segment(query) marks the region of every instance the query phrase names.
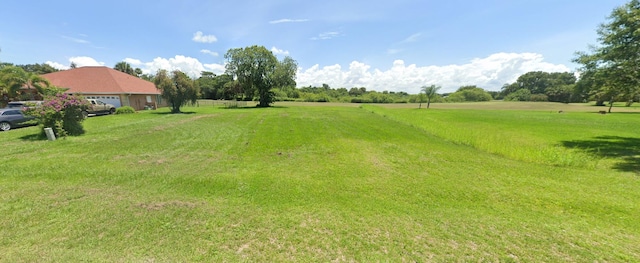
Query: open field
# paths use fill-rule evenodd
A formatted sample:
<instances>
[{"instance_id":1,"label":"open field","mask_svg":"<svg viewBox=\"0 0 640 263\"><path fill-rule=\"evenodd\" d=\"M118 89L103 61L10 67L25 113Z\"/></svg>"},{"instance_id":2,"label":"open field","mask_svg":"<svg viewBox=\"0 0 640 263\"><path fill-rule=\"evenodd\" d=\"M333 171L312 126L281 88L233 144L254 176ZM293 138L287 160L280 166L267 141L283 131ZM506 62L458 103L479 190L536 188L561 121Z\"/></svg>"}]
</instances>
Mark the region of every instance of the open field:
<instances>
[{"instance_id":1,"label":"open field","mask_svg":"<svg viewBox=\"0 0 640 263\"><path fill-rule=\"evenodd\" d=\"M640 179L637 169L640 157L637 114L600 115L584 111L516 110L512 111L448 109L440 108L425 110L379 106L313 104L314 108L292 103L276 103L277 107L228 109L207 106L184 108L185 114L167 114L168 108L128 115L94 117L85 121L86 135L50 142L38 139L36 126L0 133L0 252L0 262L47 262L86 261L115 262L236 261L496 261L526 262L589 261L629 262L640 261ZM555 157L568 159L557 163ZM532 152L544 152L527 158Z\"/></svg>"},{"instance_id":2,"label":"open field","mask_svg":"<svg viewBox=\"0 0 640 263\"><path fill-rule=\"evenodd\" d=\"M489 101L491 102L437 103L432 103L430 108L435 109L458 109L481 110L518 110L559 112L557 111L572 112L592 112L607 111L609 106L596 106L592 103L572 103L568 104L549 102L521 102L499 101ZM333 106L358 107L363 104L351 103L324 103L302 102L277 102L276 105L285 106ZM640 113L640 104L636 103L629 107L625 107L623 103L615 103L612 112L635 112ZM375 104L386 108L408 108L413 109L419 107L417 103L392 103L388 104ZM423 103L421 108L426 108L427 103ZM206 105L207 103L211 104L211 101L203 103Z\"/></svg>"}]
</instances>

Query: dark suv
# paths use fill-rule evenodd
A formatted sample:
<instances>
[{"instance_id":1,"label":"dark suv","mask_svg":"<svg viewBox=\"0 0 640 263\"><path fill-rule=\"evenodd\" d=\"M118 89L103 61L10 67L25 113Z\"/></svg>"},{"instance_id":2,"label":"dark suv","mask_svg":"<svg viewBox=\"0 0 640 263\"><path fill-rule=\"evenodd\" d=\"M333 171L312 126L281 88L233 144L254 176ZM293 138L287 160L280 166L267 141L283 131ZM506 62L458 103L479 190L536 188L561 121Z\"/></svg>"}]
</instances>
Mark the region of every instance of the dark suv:
<instances>
[{"instance_id":1,"label":"dark suv","mask_svg":"<svg viewBox=\"0 0 640 263\"><path fill-rule=\"evenodd\" d=\"M24 110L26 110L30 108L31 107L37 107L42 105L43 101L12 101L14 102L10 102L7 104L7 108L18 108Z\"/></svg>"},{"instance_id":2,"label":"dark suv","mask_svg":"<svg viewBox=\"0 0 640 263\"><path fill-rule=\"evenodd\" d=\"M7 131L13 128L17 127L37 125L34 117L28 115L24 115L23 110L16 108L6 108L4 109L0 109L0 131Z\"/></svg>"}]
</instances>

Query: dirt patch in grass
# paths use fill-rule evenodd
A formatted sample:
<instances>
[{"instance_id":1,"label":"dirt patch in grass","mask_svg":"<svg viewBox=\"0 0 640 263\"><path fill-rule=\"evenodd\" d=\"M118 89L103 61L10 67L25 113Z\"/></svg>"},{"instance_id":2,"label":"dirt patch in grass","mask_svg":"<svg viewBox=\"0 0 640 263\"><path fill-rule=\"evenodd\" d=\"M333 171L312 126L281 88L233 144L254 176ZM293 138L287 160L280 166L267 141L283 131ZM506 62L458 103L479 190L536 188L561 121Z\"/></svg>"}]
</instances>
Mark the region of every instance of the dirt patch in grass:
<instances>
[{"instance_id":1,"label":"dirt patch in grass","mask_svg":"<svg viewBox=\"0 0 640 263\"><path fill-rule=\"evenodd\" d=\"M196 203L176 200L172 200L174 201L159 202L151 203L143 203L136 205L139 207L145 209L149 211L157 211L169 208L183 208L192 209L198 206L197 205Z\"/></svg>"}]
</instances>

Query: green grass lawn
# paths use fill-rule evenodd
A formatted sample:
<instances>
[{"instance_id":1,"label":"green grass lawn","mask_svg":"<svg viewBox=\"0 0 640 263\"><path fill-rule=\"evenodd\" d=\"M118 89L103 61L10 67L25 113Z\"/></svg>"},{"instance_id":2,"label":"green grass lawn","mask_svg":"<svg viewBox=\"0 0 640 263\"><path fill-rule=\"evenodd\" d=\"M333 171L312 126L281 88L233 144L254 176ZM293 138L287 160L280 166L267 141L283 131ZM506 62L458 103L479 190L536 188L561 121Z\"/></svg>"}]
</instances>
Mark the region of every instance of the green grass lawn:
<instances>
[{"instance_id":1,"label":"green grass lawn","mask_svg":"<svg viewBox=\"0 0 640 263\"><path fill-rule=\"evenodd\" d=\"M525 111L414 110L365 106L361 108L329 105L319 107L291 106L260 109L253 108L227 109L202 106L182 109L189 114L167 114L168 108L128 115L91 117L85 123L86 135L49 142L37 139L37 126L0 133L0 257L1 262L34 262L102 261L107 262L247 261L508 261L517 262L594 261L628 262L640 260L640 178L633 168L637 163L637 114L619 114L557 113ZM555 162L545 156L556 151L569 161ZM592 150L595 146L617 152L618 157ZM510 154L509 141L516 147L526 154ZM524 158L535 150L552 152Z\"/></svg>"}]
</instances>

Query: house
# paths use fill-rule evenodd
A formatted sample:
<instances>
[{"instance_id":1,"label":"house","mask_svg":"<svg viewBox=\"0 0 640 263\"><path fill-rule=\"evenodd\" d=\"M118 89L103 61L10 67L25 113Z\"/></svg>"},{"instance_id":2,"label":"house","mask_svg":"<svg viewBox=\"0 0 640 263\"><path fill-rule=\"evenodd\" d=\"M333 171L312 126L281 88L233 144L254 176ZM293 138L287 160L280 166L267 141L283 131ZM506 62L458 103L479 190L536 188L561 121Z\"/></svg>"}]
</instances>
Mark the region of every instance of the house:
<instances>
[{"instance_id":1,"label":"house","mask_svg":"<svg viewBox=\"0 0 640 263\"><path fill-rule=\"evenodd\" d=\"M147 108L155 108L166 105L161 98L161 93L152 82L124 73L108 67L100 66L90 66L77 68L45 74L41 76L50 81L51 85L69 89L65 93L80 95L88 99L96 99L113 105L117 107L126 106L130 106L137 110L141 110Z\"/></svg>"}]
</instances>

